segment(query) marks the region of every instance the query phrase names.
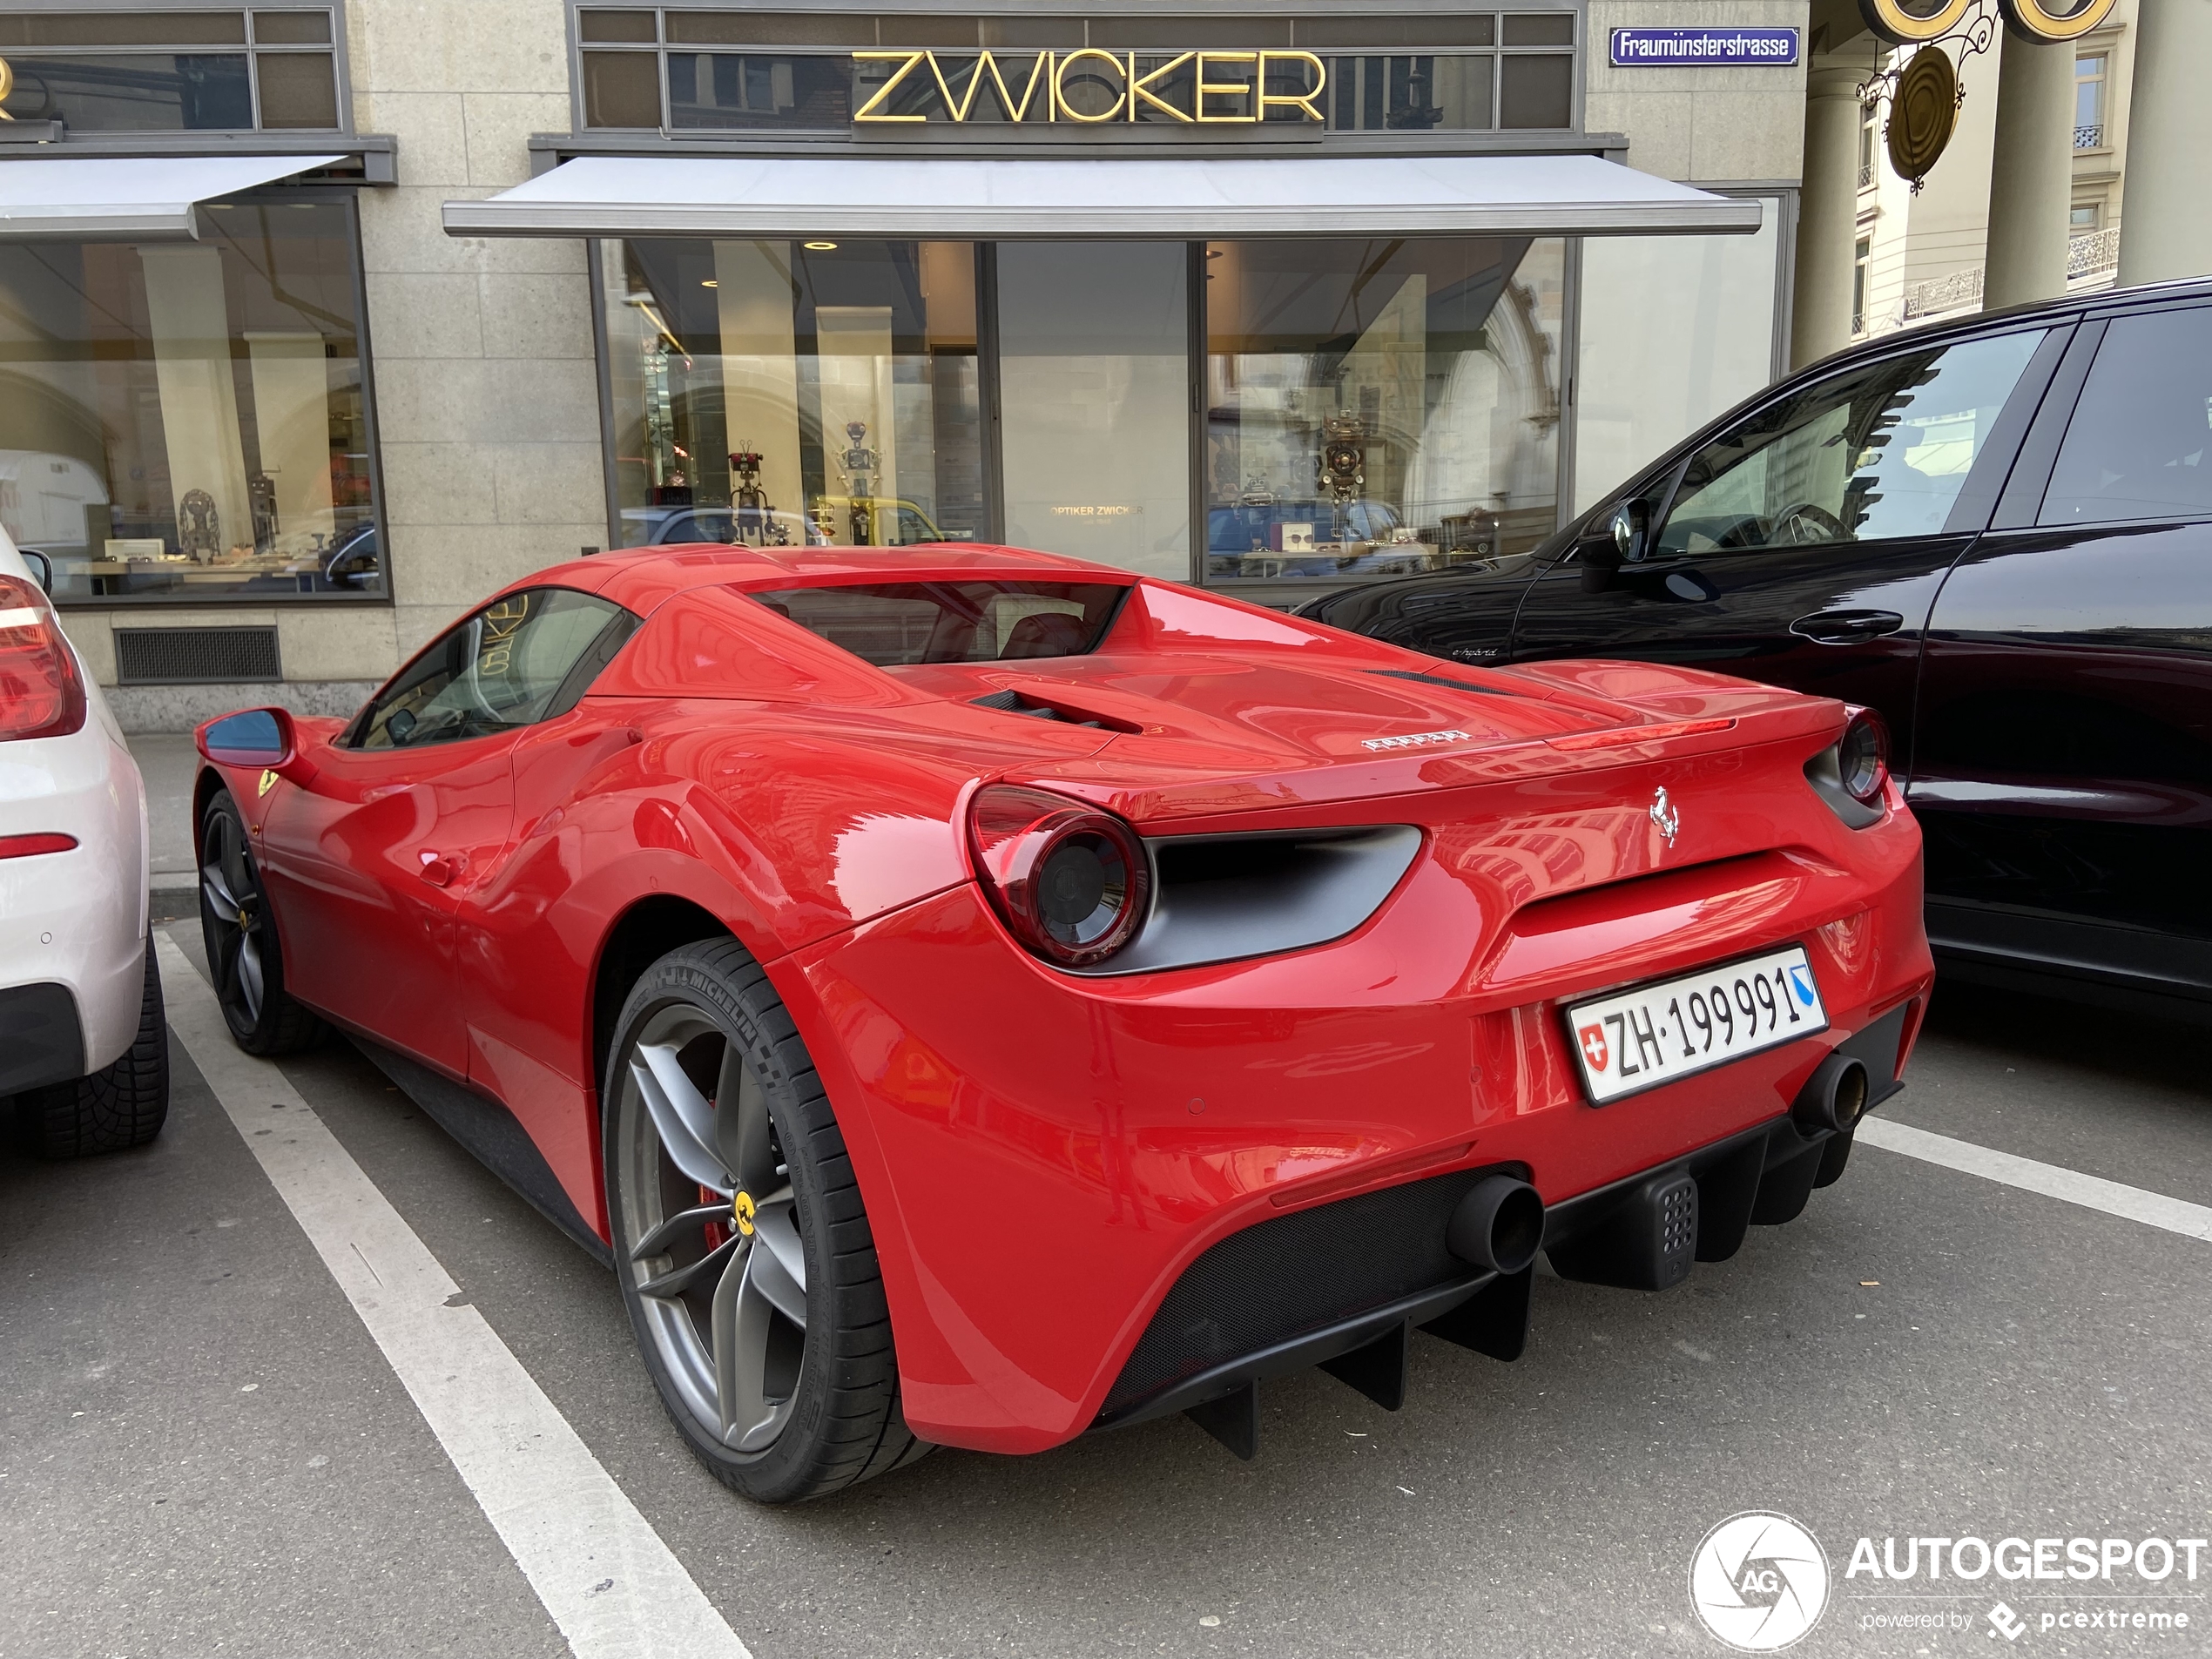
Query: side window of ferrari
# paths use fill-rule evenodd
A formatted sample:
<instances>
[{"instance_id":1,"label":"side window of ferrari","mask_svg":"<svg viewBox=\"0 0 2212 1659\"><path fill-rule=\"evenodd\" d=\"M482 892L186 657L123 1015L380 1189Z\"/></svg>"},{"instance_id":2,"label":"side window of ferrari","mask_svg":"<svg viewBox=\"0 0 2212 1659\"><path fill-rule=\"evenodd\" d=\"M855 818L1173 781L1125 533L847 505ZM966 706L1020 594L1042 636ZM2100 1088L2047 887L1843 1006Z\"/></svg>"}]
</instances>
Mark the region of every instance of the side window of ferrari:
<instances>
[{"instance_id":1,"label":"side window of ferrari","mask_svg":"<svg viewBox=\"0 0 2212 1659\"><path fill-rule=\"evenodd\" d=\"M357 746L367 749L409 747L495 733L533 724L571 705L582 689L573 684L577 671L602 666L611 651L592 649L611 636L625 637L635 620L621 608L595 596L550 587L511 594L469 617L434 644L379 696L358 730Z\"/></svg>"},{"instance_id":2,"label":"side window of ferrari","mask_svg":"<svg viewBox=\"0 0 2212 1659\"><path fill-rule=\"evenodd\" d=\"M1693 455L1654 550L1662 556L1892 539L1939 533L2008 397L2044 336L2031 329L1910 353L1851 368L1761 409Z\"/></svg>"}]
</instances>

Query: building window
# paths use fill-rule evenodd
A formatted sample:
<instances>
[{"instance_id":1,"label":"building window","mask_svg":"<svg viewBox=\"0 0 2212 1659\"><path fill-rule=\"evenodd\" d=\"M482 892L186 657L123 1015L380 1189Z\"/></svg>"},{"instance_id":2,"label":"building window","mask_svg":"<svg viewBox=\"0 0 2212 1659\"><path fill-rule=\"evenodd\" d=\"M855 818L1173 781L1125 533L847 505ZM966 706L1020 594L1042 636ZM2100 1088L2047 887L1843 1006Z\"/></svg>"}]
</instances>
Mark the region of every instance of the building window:
<instances>
[{"instance_id":1,"label":"building window","mask_svg":"<svg viewBox=\"0 0 2212 1659\"><path fill-rule=\"evenodd\" d=\"M1183 581L1190 577L1190 251L1185 242L1011 242L996 249L1002 518L1007 541Z\"/></svg>"},{"instance_id":2,"label":"building window","mask_svg":"<svg viewBox=\"0 0 2212 1659\"><path fill-rule=\"evenodd\" d=\"M350 201L251 196L205 206L203 239L171 245L105 243L0 245L0 521L17 543L51 555L60 600L199 600L382 593L355 294L359 261Z\"/></svg>"},{"instance_id":3,"label":"building window","mask_svg":"<svg viewBox=\"0 0 2212 1659\"><path fill-rule=\"evenodd\" d=\"M2069 233L2073 237L2091 234L2101 229L2102 205L2098 200L2072 205L2069 215Z\"/></svg>"},{"instance_id":4,"label":"building window","mask_svg":"<svg viewBox=\"0 0 2212 1659\"><path fill-rule=\"evenodd\" d=\"M1583 511L1651 460L1772 380L1781 203L1761 197L1762 226L1752 235L1590 237L1583 242L1575 383L1574 514ZM1666 327L1650 327L1654 316L1669 320Z\"/></svg>"},{"instance_id":5,"label":"building window","mask_svg":"<svg viewBox=\"0 0 2212 1659\"><path fill-rule=\"evenodd\" d=\"M1877 117L1871 108L1864 114L1859 132L1858 189L1862 192L1873 188L1877 181Z\"/></svg>"},{"instance_id":6,"label":"building window","mask_svg":"<svg viewBox=\"0 0 2212 1659\"><path fill-rule=\"evenodd\" d=\"M1557 527L1565 244L1561 239L921 243L823 238L813 242L657 239L600 244L619 544L883 545L995 537L1177 580L1348 582L1524 554Z\"/></svg>"},{"instance_id":7,"label":"building window","mask_svg":"<svg viewBox=\"0 0 2212 1659\"><path fill-rule=\"evenodd\" d=\"M1851 317L1851 329L1854 336L1864 334L1868 330L1867 307L1871 239L1861 237L1856 241L1854 251Z\"/></svg>"},{"instance_id":8,"label":"building window","mask_svg":"<svg viewBox=\"0 0 2212 1659\"><path fill-rule=\"evenodd\" d=\"M776 546L895 545L978 537L985 530L976 324L977 260L973 244L821 239L808 243L671 239L602 244L619 538L628 546L705 541Z\"/></svg>"},{"instance_id":9,"label":"building window","mask_svg":"<svg viewBox=\"0 0 2212 1659\"><path fill-rule=\"evenodd\" d=\"M1345 17L1157 18L739 12L673 8L584 9L577 11L583 125L625 130L849 132L859 118L996 126L1058 122L1196 127L1197 51L1216 54L1206 107L1211 118L1302 125L1317 115L1328 131L1480 131L1571 128L1577 13L1569 10ZM927 60L907 64L900 51L928 52Z\"/></svg>"},{"instance_id":10,"label":"building window","mask_svg":"<svg viewBox=\"0 0 2212 1659\"><path fill-rule=\"evenodd\" d=\"M70 132L334 131L346 125L338 80L334 16L327 7L245 10L29 11L0 17L0 57L8 71L0 111L14 122L56 121Z\"/></svg>"},{"instance_id":11,"label":"building window","mask_svg":"<svg viewBox=\"0 0 2212 1659\"><path fill-rule=\"evenodd\" d=\"M1211 580L1365 577L1433 570L1525 552L1556 527L1559 347L1564 244L1556 239L1381 240L1281 240L1213 243L1206 248L1204 445L1207 577Z\"/></svg>"},{"instance_id":12,"label":"building window","mask_svg":"<svg viewBox=\"0 0 2212 1659\"><path fill-rule=\"evenodd\" d=\"M2106 149L2106 95L2108 55L2103 51L2076 55L2076 88L2074 143L2074 149Z\"/></svg>"}]
</instances>

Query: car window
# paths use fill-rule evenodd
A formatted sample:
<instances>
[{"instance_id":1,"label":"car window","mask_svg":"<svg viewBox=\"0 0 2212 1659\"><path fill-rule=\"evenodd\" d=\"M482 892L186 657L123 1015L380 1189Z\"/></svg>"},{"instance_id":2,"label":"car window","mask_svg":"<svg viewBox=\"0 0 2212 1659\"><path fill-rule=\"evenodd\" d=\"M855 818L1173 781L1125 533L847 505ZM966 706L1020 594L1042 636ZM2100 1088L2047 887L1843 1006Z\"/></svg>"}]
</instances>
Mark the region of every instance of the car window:
<instances>
[{"instance_id":1,"label":"car window","mask_svg":"<svg viewBox=\"0 0 2212 1659\"><path fill-rule=\"evenodd\" d=\"M548 587L512 594L466 618L416 659L380 695L358 730L357 746L367 749L411 747L527 726L556 711L572 670L611 625L633 624L628 613L608 601L566 589Z\"/></svg>"},{"instance_id":2,"label":"car window","mask_svg":"<svg viewBox=\"0 0 2212 1659\"><path fill-rule=\"evenodd\" d=\"M758 592L752 596L789 619L880 668L934 663L985 662L1083 654L1096 649L1127 590L1122 584L989 580L956 580L786 589Z\"/></svg>"},{"instance_id":3,"label":"car window","mask_svg":"<svg viewBox=\"0 0 2212 1659\"><path fill-rule=\"evenodd\" d=\"M2039 517L2043 526L2212 516L2212 307L2160 314L2119 318L2109 324L2061 444Z\"/></svg>"},{"instance_id":4,"label":"car window","mask_svg":"<svg viewBox=\"0 0 2212 1659\"><path fill-rule=\"evenodd\" d=\"M2043 337L2042 331L2026 331L1910 353L1839 372L1757 412L1692 456L1655 549L1663 556L1889 539L1939 533L2002 408Z\"/></svg>"}]
</instances>

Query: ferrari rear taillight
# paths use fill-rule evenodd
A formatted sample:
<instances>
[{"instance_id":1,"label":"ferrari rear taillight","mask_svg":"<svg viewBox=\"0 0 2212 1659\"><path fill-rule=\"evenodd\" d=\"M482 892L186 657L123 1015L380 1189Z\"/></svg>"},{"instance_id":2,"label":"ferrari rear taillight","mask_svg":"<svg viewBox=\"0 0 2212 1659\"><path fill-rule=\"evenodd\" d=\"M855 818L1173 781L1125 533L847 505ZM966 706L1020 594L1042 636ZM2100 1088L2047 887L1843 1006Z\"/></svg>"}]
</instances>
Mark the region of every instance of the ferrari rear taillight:
<instances>
[{"instance_id":1,"label":"ferrari rear taillight","mask_svg":"<svg viewBox=\"0 0 2212 1659\"><path fill-rule=\"evenodd\" d=\"M1865 806L1879 806L1889 778L1887 731L1880 716L1870 709L1854 709L1837 749L1839 781L1844 791Z\"/></svg>"},{"instance_id":2,"label":"ferrari rear taillight","mask_svg":"<svg viewBox=\"0 0 2212 1659\"><path fill-rule=\"evenodd\" d=\"M44 595L31 582L0 574L0 740L61 736L80 730L86 716L86 698L72 653Z\"/></svg>"},{"instance_id":3,"label":"ferrari rear taillight","mask_svg":"<svg viewBox=\"0 0 2212 1659\"><path fill-rule=\"evenodd\" d=\"M1111 814L1075 800L1038 790L1001 785L980 789L969 808L969 830L978 874L993 907L1023 948L1056 967L1083 968L1100 962L1128 944L1141 926L1149 907L1150 868L1143 844L1130 826Z\"/></svg>"}]
</instances>

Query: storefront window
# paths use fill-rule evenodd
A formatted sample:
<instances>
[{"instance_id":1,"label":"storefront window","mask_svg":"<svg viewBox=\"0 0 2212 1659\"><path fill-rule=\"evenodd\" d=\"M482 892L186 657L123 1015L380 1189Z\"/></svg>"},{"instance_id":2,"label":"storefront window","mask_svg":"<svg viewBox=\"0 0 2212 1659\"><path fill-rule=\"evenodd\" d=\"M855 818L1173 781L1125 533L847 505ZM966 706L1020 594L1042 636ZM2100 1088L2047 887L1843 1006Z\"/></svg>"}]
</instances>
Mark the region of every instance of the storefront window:
<instances>
[{"instance_id":1,"label":"storefront window","mask_svg":"<svg viewBox=\"0 0 2212 1659\"><path fill-rule=\"evenodd\" d=\"M1206 575L1215 580L1363 577L1447 569L1522 554L1555 529L1564 246L1559 239L1224 241L1206 246Z\"/></svg>"},{"instance_id":2,"label":"storefront window","mask_svg":"<svg viewBox=\"0 0 2212 1659\"><path fill-rule=\"evenodd\" d=\"M381 592L355 295L358 260L349 203L250 198L205 206L203 239L173 245L18 244L0 250L0 520L18 543L46 550L56 563L57 597L71 599L216 599L244 595L370 594Z\"/></svg>"},{"instance_id":3,"label":"storefront window","mask_svg":"<svg viewBox=\"0 0 2212 1659\"><path fill-rule=\"evenodd\" d=\"M1761 229L1752 235L1592 238L1585 240L1581 259L1574 513L1584 510L1638 469L1773 379L1779 203L1764 197Z\"/></svg>"},{"instance_id":4,"label":"storefront window","mask_svg":"<svg viewBox=\"0 0 2212 1659\"><path fill-rule=\"evenodd\" d=\"M631 546L701 540L766 545L900 545L976 537L984 520L976 323L976 255L973 244L866 241L718 241L672 239L603 244L620 539Z\"/></svg>"},{"instance_id":5,"label":"storefront window","mask_svg":"<svg viewBox=\"0 0 2212 1659\"><path fill-rule=\"evenodd\" d=\"M1008 242L998 248L1001 428L1007 540L1184 581L1190 575L1189 248L1184 242Z\"/></svg>"}]
</instances>

